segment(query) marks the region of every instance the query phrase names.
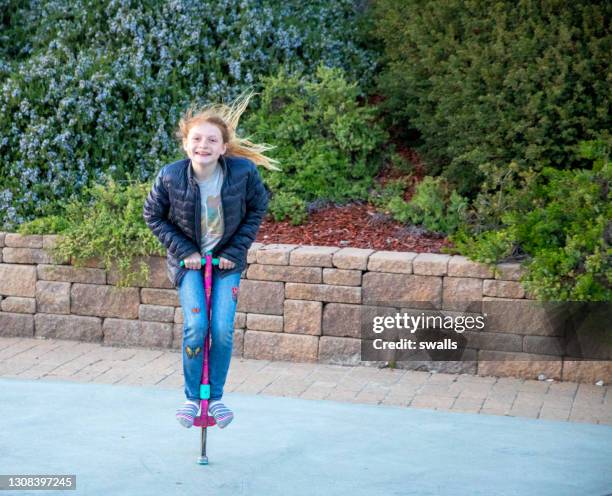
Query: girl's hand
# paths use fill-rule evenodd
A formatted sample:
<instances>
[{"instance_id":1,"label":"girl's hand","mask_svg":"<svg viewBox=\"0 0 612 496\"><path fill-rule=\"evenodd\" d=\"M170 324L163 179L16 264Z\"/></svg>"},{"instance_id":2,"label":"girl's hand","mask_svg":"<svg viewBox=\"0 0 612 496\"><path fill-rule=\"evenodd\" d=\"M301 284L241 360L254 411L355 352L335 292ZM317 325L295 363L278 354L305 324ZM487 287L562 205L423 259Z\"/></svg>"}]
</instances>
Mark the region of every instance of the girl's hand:
<instances>
[{"instance_id":1,"label":"girl's hand","mask_svg":"<svg viewBox=\"0 0 612 496\"><path fill-rule=\"evenodd\" d=\"M198 252L194 252L186 258L184 260L184 264L187 269L198 270L202 269L201 268L201 254Z\"/></svg>"},{"instance_id":2,"label":"girl's hand","mask_svg":"<svg viewBox=\"0 0 612 496\"><path fill-rule=\"evenodd\" d=\"M219 257L219 268L222 269L229 269L234 268L236 264L233 262L229 260L222 257Z\"/></svg>"}]
</instances>

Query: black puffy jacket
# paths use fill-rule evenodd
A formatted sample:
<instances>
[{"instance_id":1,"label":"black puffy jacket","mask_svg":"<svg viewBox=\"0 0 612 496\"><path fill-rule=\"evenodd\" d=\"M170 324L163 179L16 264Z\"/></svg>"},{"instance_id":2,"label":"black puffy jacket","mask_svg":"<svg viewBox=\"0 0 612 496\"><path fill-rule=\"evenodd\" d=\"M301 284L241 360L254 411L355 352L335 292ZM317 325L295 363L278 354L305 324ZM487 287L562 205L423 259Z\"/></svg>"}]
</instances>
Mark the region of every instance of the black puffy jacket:
<instances>
[{"instance_id":1,"label":"black puffy jacket","mask_svg":"<svg viewBox=\"0 0 612 496\"><path fill-rule=\"evenodd\" d=\"M174 287L178 288L183 277L188 269L180 266L180 261L200 249L201 235L201 213L200 190L195 180L190 159L184 159L164 166L160 171L144 204L143 215L146 224L167 250L167 274ZM268 206L268 194L256 166L251 160L241 157L228 157L220 156L219 162L223 169L224 176L221 192L224 223L224 234L213 250L213 257L221 256L237 264L233 269L223 269L213 266L221 277L244 270L247 264L246 260L248 250L255 238Z\"/></svg>"}]
</instances>

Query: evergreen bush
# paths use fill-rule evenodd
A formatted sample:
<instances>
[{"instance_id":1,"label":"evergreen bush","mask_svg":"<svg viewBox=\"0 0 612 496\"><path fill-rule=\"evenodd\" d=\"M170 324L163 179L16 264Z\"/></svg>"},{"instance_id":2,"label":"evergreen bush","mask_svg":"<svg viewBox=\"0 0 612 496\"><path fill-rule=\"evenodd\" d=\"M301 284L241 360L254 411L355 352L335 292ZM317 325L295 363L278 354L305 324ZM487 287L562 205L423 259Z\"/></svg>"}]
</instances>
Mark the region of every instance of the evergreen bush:
<instances>
[{"instance_id":1,"label":"evergreen bush","mask_svg":"<svg viewBox=\"0 0 612 496\"><path fill-rule=\"evenodd\" d=\"M609 63L611 44L609 25L612 3L603 1L559 0L544 2L532 0L485 2L474 0L410 0L404 1L380 0L374 3L374 35L384 46L383 69L378 79L378 93L385 97L381 107L402 138L409 141L418 132L412 142L424 159L430 175L444 175L461 194L474 198L480 190L492 196L506 173L507 164L515 161L520 171L532 169L537 172L545 167L564 168L585 168L588 162L572 153L579 140L609 139L610 94ZM486 214L499 219L502 210Z\"/></svg>"},{"instance_id":2,"label":"evergreen bush","mask_svg":"<svg viewBox=\"0 0 612 496\"><path fill-rule=\"evenodd\" d=\"M367 199L375 177L386 154L383 145L388 137L376 119L376 107L360 105L358 84L351 83L341 69L320 65L312 78L298 73L289 74L281 69L277 75L262 78L263 89L257 111L250 113L242 124L254 142L273 143L276 147L273 151L274 157L280 161L282 172L262 170L262 176L272 193L269 210L277 221L289 216L294 224L302 222L309 204L316 201L344 202Z\"/></svg>"},{"instance_id":3,"label":"evergreen bush","mask_svg":"<svg viewBox=\"0 0 612 496\"><path fill-rule=\"evenodd\" d=\"M522 188L511 193L513 208L501 216L505 226L497 231L486 231L477 235L464 228L449 238L457 245L454 250L475 260L492 264L518 257L523 258L526 271L523 282L527 290L538 299L566 301L610 301L612 297L612 170L609 164L609 148L601 141L581 142L578 148L579 157L592 161L591 169L561 170L546 166L539 174L526 177Z\"/></svg>"}]
</instances>

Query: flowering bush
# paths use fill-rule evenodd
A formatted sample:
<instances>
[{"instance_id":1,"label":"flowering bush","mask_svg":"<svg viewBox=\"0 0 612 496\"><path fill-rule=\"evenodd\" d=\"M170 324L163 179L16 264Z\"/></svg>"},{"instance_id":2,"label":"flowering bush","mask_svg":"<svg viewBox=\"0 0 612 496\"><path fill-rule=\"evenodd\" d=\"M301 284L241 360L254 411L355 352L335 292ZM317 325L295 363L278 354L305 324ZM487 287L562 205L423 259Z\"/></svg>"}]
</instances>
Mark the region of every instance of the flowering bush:
<instances>
[{"instance_id":1,"label":"flowering bush","mask_svg":"<svg viewBox=\"0 0 612 496\"><path fill-rule=\"evenodd\" d=\"M357 39L360 15L351 0L287 2L268 0L215 1L187 0L142 1L120 0L0 0L0 42L0 153L4 161L0 170L0 229L10 230L28 219L58 213L58 199L78 198L89 184L102 183L109 177L122 181L129 172L136 180L147 181L164 163L177 159L180 154L172 135L180 114L190 104L233 99L249 85L261 90L260 76L274 73L280 68L310 74L318 64L343 68L350 80L358 81L357 92L369 84L376 66L372 52Z\"/></svg>"}]
</instances>

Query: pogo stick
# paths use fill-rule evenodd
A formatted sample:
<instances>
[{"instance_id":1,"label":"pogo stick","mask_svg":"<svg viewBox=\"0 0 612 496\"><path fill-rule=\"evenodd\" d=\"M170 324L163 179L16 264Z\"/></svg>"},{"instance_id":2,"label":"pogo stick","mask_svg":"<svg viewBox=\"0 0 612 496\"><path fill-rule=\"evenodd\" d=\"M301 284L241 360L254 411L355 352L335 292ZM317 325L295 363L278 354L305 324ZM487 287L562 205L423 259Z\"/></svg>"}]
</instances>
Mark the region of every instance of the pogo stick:
<instances>
[{"instance_id":1,"label":"pogo stick","mask_svg":"<svg viewBox=\"0 0 612 496\"><path fill-rule=\"evenodd\" d=\"M208 319L208 331L204 343L202 372L200 386L200 410L199 415L195 417L193 425L201 427L201 451L198 459L198 463L204 465L208 465L208 459L206 452L207 428L215 425L215 420L213 416L208 415L208 401L210 397L210 388L208 372L209 364L209 353L211 334L211 320L212 306L211 302L212 284L212 265L219 265L219 259L212 259L212 252L208 251L200 262L204 265L204 283L206 308ZM179 265L184 266L184 262L182 260Z\"/></svg>"}]
</instances>

